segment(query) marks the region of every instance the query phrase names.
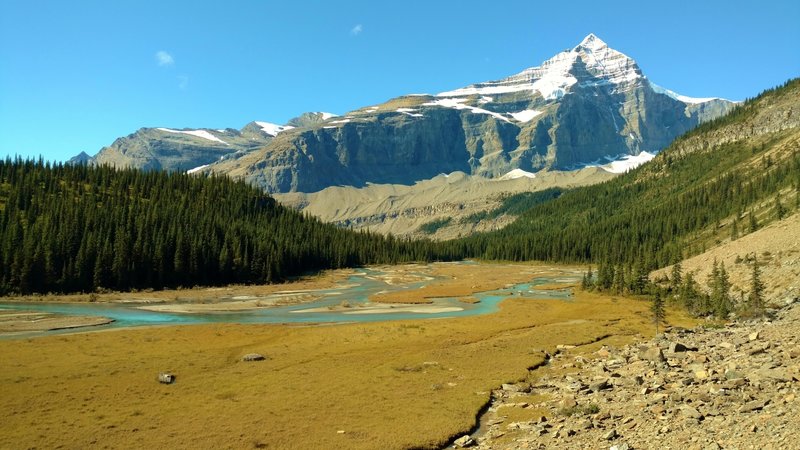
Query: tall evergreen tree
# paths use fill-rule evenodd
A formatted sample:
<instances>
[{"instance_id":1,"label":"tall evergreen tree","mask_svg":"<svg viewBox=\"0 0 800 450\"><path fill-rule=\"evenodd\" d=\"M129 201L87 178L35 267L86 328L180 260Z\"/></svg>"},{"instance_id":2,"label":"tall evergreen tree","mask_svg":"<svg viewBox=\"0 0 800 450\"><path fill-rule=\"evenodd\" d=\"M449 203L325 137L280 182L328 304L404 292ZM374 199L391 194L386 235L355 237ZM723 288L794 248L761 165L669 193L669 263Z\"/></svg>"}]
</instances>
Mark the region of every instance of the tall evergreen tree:
<instances>
[{"instance_id":1,"label":"tall evergreen tree","mask_svg":"<svg viewBox=\"0 0 800 450\"><path fill-rule=\"evenodd\" d=\"M683 281L682 272L682 266L680 262L676 262L673 266L671 270L670 281L670 289L673 293L677 293Z\"/></svg>"},{"instance_id":2,"label":"tall evergreen tree","mask_svg":"<svg viewBox=\"0 0 800 450\"><path fill-rule=\"evenodd\" d=\"M758 230L759 226L757 219L753 210L750 210L749 215L749 233L752 233Z\"/></svg>"},{"instance_id":3,"label":"tall evergreen tree","mask_svg":"<svg viewBox=\"0 0 800 450\"><path fill-rule=\"evenodd\" d=\"M750 292L748 298L749 306L753 312L760 315L764 313L764 300L763 296L765 288L764 282L761 279L761 270L759 265L757 256L754 255L751 274Z\"/></svg>"},{"instance_id":4,"label":"tall evergreen tree","mask_svg":"<svg viewBox=\"0 0 800 450\"><path fill-rule=\"evenodd\" d=\"M665 322L665 312L663 299L660 290L656 289L654 296L651 303L651 309L654 325L655 323L656 335L657 337L659 333L659 325Z\"/></svg>"},{"instance_id":5,"label":"tall evergreen tree","mask_svg":"<svg viewBox=\"0 0 800 450\"><path fill-rule=\"evenodd\" d=\"M786 212L785 208L781 202L780 198L780 194L776 194L776 196L774 202L774 208L777 220L782 220L785 216Z\"/></svg>"}]
</instances>

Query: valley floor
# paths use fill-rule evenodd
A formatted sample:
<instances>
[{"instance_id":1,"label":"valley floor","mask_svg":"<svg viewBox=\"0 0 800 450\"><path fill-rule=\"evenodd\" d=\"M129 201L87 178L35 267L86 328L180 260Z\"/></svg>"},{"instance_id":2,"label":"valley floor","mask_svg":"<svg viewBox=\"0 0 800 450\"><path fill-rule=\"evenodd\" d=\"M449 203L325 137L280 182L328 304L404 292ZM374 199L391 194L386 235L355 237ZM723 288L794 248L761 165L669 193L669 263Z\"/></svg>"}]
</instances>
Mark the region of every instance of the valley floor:
<instances>
[{"instance_id":1,"label":"valley floor","mask_svg":"<svg viewBox=\"0 0 800 450\"><path fill-rule=\"evenodd\" d=\"M543 300L507 299L497 313L461 318L363 323L323 326L217 324L136 328L0 341L0 448L105 446L109 447L218 448L437 448L473 428L478 412L490 401L493 390L506 383L527 379L530 368L541 364L558 346L603 343L621 346L651 329L647 302L578 292L569 300ZM473 271L467 279L451 272L458 284L483 289L488 281L479 274L488 273L497 288L513 282L524 271L529 279L541 272L551 275L558 267L506 264L504 269ZM159 372L170 372L176 375L176 383L163 386L156 379ZM266 361L242 362L242 355L255 352L267 356ZM673 312L669 321L678 324L690 322Z\"/></svg>"}]
</instances>

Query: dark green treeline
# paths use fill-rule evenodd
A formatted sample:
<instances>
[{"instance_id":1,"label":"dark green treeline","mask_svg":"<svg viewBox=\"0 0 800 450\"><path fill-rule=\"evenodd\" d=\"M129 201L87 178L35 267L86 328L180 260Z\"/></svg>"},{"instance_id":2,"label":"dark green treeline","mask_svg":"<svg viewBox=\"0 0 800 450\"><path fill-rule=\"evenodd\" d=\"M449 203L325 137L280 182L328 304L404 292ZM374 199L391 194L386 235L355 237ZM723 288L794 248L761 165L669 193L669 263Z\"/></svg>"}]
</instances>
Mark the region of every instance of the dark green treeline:
<instances>
[{"instance_id":1,"label":"dark green treeline","mask_svg":"<svg viewBox=\"0 0 800 450\"><path fill-rule=\"evenodd\" d=\"M408 242L388 237L337 228L278 205L272 198L251 186L222 177L130 170L5 159L0 165L0 293L86 292L102 288L123 290L183 286L273 282L298 274L329 268L350 267L363 264L392 263L452 258L427 241Z\"/></svg>"}]
</instances>

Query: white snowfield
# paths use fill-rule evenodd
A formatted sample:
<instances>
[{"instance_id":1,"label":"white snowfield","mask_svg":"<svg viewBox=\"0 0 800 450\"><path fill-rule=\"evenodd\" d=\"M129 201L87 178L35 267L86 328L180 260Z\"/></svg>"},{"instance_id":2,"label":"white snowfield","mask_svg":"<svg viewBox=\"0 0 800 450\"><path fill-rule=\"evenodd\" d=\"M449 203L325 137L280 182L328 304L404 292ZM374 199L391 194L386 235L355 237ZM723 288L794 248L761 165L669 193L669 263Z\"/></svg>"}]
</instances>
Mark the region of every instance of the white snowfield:
<instances>
[{"instance_id":1,"label":"white snowfield","mask_svg":"<svg viewBox=\"0 0 800 450\"><path fill-rule=\"evenodd\" d=\"M207 165L202 165L186 171L187 174L192 174L200 171L210 166L210 164L205 164Z\"/></svg>"},{"instance_id":2,"label":"white snowfield","mask_svg":"<svg viewBox=\"0 0 800 450\"><path fill-rule=\"evenodd\" d=\"M707 102L715 100L723 100L717 97L705 98L695 98L682 95L675 93L675 92L662 87L648 80L649 85L655 92L660 93L687 104L698 104Z\"/></svg>"},{"instance_id":3,"label":"white snowfield","mask_svg":"<svg viewBox=\"0 0 800 450\"><path fill-rule=\"evenodd\" d=\"M183 134L190 135L204 139L221 143L225 145L229 145L228 143L220 139L209 132L205 130L177 130L166 128L156 128L158 130L166 132Z\"/></svg>"},{"instance_id":4,"label":"white snowfield","mask_svg":"<svg viewBox=\"0 0 800 450\"><path fill-rule=\"evenodd\" d=\"M534 173L528 172L522 169L517 168L510 171L498 179L503 180L508 180L520 178L536 178L536 175Z\"/></svg>"},{"instance_id":5,"label":"white snowfield","mask_svg":"<svg viewBox=\"0 0 800 450\"><path fill-rule=\"evenodd\" d=\"M422 106L438 106L456 109L459 110L465 109L477 114L485 114L490 115L498 119L506 122L510 122L509 118L501 114L484 109L463 104L468 99L462 98L441 98L431 102L423 103Z\"/></svg>"},{"instance_id":6,"label":"white snowfield","mask_svg":"<svg viewBox=\"0 0 800 450\"><path fill-rule=\"evenodd\" d=\"M271 136L277 136L281 132L294 128L293 126L285 126L279 125L272 123L267 122L255 121L255 124L260 127L262 131Z\"/></svg>"},{"instance_id":7,"label":"white snowfield","mask_svg":"<svg viewBox=\"0 0 800 450\"><path fill-rule=\"evenodd\" d=\"M520 122L528 122L538 116L542 114L542 111L534 110L525 110L514 113L509 114L516 120Z\"/></svg>"},{"instance_id":8,"label":"white snowfield","mask_svg":"<svg viewBox=\"0 0 800 450\"><path fill-rule=\"evenodd\" d=\"M643 151L637 155L626 155L612 161L613 158L606 158L607 160L611 160L611 162L602 165L596 164L590 164L585 167L598 167L610 173L621 174L640 166L645 163L653 159L657 155L644 151Z\"/></svg>"}]
</instances>

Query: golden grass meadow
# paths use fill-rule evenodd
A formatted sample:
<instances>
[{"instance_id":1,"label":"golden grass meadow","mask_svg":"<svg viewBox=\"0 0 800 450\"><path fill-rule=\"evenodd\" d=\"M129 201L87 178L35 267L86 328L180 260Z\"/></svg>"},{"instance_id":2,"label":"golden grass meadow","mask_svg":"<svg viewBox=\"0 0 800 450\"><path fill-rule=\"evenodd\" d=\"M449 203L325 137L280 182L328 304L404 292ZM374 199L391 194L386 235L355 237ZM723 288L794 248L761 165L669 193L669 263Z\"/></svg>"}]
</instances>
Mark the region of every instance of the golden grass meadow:
<instances>
[{"instance_id":1,"label":"golden grass meadow","mask_svg":"<svg viewBox=\"0 0 800 450\"><path fill-rule=\"evenodd\" d=\"M571 301L508 299L492 314L459 318L321 325L262 325L220 324L131 328L0 341L0 448L86 448L90 446L116 448L437 448L473 427L478 413L501 384L527 378L528 369L543 362L545 351L553 352L558 344L578 345L607 340L621 342L652 333L647 302L576 291ZM426 291L426 295L446 291L448 282L463 286L467 275L472 291L455 294L464 295L517 281L523 272L527 281L538 273L557 274L561 267L515 264L484 264L457 266L438 266L431 271L445 279ZM155 380L160 371L171 371L178 379L173 385L161 385ZM241 362L242 355L253 352L261 353L269 359L258 362ZM687 320L673 311L669 321L676 323Z\"/></svg>"}]
</instances>

